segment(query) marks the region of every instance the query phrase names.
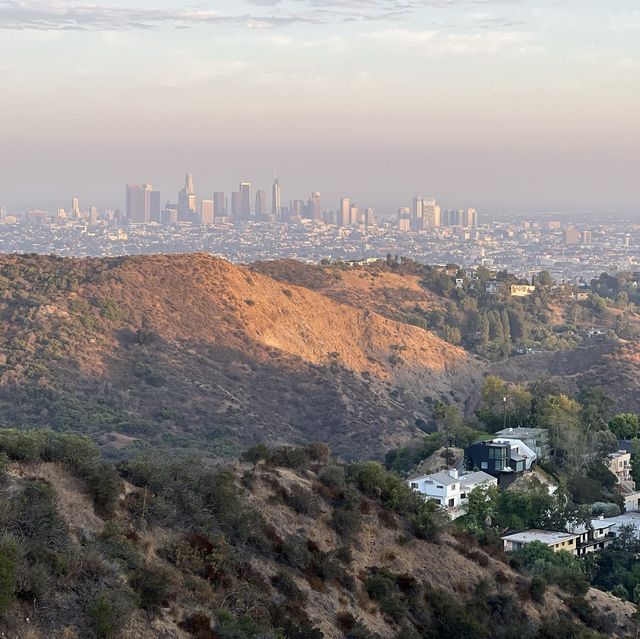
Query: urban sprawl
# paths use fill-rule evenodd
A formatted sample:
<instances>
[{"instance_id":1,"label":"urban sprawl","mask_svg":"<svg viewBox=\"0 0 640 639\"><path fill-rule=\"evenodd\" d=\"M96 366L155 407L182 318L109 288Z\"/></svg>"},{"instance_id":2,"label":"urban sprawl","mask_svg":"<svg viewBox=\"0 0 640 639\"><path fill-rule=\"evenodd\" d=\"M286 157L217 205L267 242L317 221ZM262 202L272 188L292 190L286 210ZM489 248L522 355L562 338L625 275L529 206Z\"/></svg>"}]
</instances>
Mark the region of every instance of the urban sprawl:
<instances>
[{"instance_id":1,"label":"urban sprawl","mask_svg":"<svg viewBox=\"0 0 640 639\"><path fill-rule=\"evenodd\" d=\"M606 272L640 271L640 226L629 222L545 218L504 222L493 221L473 208L442 210L435 198L413 197L392 216L377 215L374 209L360 206L347 197L340 199L336 208L325 208L320 192L313 192L307 200L291 200L285 205L279 180L274 180L269 198L263 189L252 193L252 183L242 182L234 193L214 192L211 199L197 199L192 176L188 174L175 202L162 202L161 193L147 184L127 184L124 210L99 210L93 206L82 208L78 198L72 198L70 208L53 212L40 210L13 210L0 207L0 241L3 252L31 252L69 256L112 256L124 254L206 252L237 262L289 258L312 262L324 260L358 261L385 258L387 254L406 256L425 263L454 263L467 268L481 266L510 272L527 279L544 268L557 280L576 283Z\"/></svg>"}]
</instances>

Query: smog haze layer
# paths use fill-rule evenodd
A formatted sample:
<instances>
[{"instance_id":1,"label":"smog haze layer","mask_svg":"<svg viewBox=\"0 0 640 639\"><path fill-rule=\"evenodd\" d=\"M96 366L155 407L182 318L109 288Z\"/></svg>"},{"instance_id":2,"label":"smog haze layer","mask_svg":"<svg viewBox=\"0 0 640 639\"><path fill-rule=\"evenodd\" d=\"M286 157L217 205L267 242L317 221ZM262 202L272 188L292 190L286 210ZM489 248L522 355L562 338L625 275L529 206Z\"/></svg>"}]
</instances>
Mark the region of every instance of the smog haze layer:
<instances>
[{"instance_id":1,"label":"smog haze layer","mask_svg":"<svg viewBox=\"0 0 640 639\"><path fill-rule=\"evenodd\" d=\"M320 190L329 203L346 194L381 208L396 206L415 192L495 210L589 209L632 213L637 211L640 122L640 12L633 0L604 3L593 0L545 1L401 0L241 0L187 4L169 0L85 3L75 0L28 2L1 0L0 5L0 137L3 149L0 161L0 202L35 206L64 205L71 193L100 206L122 207L125 182L149 182L169 197L178 190L185 170L194 173L199 195L235 188L241 178L267 189L276 168L291 196Z\"/></svg>"}]
</instances>

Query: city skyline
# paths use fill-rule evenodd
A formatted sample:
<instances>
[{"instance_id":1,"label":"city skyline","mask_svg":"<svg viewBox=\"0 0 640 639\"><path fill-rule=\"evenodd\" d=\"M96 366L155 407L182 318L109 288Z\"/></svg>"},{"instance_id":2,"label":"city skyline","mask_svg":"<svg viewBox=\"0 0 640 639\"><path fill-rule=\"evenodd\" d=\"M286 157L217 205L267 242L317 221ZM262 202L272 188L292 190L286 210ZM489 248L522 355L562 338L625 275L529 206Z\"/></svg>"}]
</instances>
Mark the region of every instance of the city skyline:
<instances>
[{"instance_id":1,"label":"city skyline","mask_svg":"<svg viewBox=\"0 0 640 639\"><path fill-rule=\"evenodd\" d=\"M0 4L0 78L3 88L0 128L4 151L0 163L0 200L6 204L49 205L75 190L83 200L93 196L99 206L117 206L122 196L118 184L150 181L167 193L184 165L228 190L238 174L269 176L276 165L293 192L308 194L319 188L332 202L348 191L355 200L369 199L376 208L392 207L406 193L429 190L445 201L472 201L481 209L569 210L606 208L627 213L638 212L637 167L640 163L640 13L632 0L619 0L611 7L591 0L502 2L498 1L388 0L318 3L311 0L225 1L188 7L174 0L82 4L76 1L21 3L9 0Z\"/></svg>"}]
</instances>

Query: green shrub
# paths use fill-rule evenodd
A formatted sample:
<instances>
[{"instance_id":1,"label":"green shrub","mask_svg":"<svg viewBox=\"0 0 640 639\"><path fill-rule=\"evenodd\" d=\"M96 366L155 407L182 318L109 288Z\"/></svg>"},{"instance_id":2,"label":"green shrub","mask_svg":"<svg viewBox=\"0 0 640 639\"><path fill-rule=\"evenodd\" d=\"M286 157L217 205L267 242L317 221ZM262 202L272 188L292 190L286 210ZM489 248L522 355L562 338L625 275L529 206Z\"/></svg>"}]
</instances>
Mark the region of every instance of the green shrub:
<instances>
[{"instance_id":1,"label":"green shrub","mask_svg":"<svg viewBox=\"0 0 640 639\"><path fill-rule=\"evenodd\" d=\"M543 601L547 586L545 579L539 575L535 575L531 580L529 587L529 592L531 597L534 602L540 603Z\"/></svg>"},{"instance_id":2,"label":"green shrub","mask_svg":"<svg viewBox=\"0 0 640 639\"><path fill-rule=\"evenodd\" d=\"M406 608L400 597L396 584L395 576L385 570L383 570L368 577L365 585L368 593L371 598L379 603L380 609L382 612L390 616L397 622L403 618Z\"/></svg>"},{"instance_id":3,"label":"green shrub","mask_svg":"<svg viewBox=\"0 0 640 639\"><path fill-rule=\"evenodd\" d=\"M103 514L109 514L115 509L122 487L122 479L114 468L110 465L105 463L87 465L82 469L81 474L86 482L88 491L92 498L97 510Z\"/></svg>"},{"instance_id":4,"label":"green shrub","mask_svg":"<svg viewBox=\"0 0 640 639\"><path fill-rule=\"evenodd\" d=\"M216 633L220 639L251 639L257 635L259 631L259 625L248 615L244 615L237 617L226 611L220 611L218 617L218 622L215 628Z\"/></svg>"},{"instance_id":5,"label":"green shrub","mask_svg":"<svg viewBox=\"0 0 640 639\"><path fill-rule=\"evenodd\" d=\"M16 578L18 546L16 539L9 535L4 534L0 539L0 613L1 615L14 600L17 584Z\"/></svg>"},{"instance_id":6,"label":"green shrub","mask_svg":"<svg viewBox=\"0 0 640 639\"><path fill-rule=\"evenodd\" d=\"M337 493L345 490L347 486L345 473L343 467L336 465L325 466L320 472L319 477L320 481L331 490Z\"/></svg>"},{"instance_id":7,"label":"green shrub","mask_svg":"<svg viewBox=\"0 0 640 639\"><path fill-rule=\"evenodd\" d=\"M318 501L314 494L310 491L296 484L286 493L285 500L287 505L299 514L315 517L319 515L321 511Z\"/></svg>"},{"instance_id":8,"label":"green shrub","mask_svg":"<svg viewBox=\"0 0 640 639\"><path fill-rule=\"evenodd\" d=\"M338 534L346 538L352 538L360 531L363 521L362 514L355 508L351 505L346 505L334 509L332 513L332 526Z\"/></svg>"},{"instance_id":9,"label":"green shrub","mask_svg":"<svg viewBox=\"0 0 640 639\"><path fill-rule=\"evenodd\" d=\"M303 602L306 600L306 593L300 590L293 578L286 571L280 571L270 579L274 586L287 600Z\"/></svg>"},{"instance_id":10,"label":"green shrub","mask_svg":"<svg viewBox=\"0 0 640 639\"><path fill-rule=\"evenodd\" d=\"M148 612L152 614L157 613L167 599L171 592L173 587L173 577L171 573L165 569L151 566L142 566L133 573L130 578L130 584L139 596L140 606Z\"/></svg>"},{"instance_id":11,"label":"green shrub","mask_svg":"<svg viewBox=\"0 0 640 639\"><path fill-rule=\"evenodd\" d=\"M98 639L113 639L119 636L121 631L127 622L134 609L135 605L130 594L118 589L110 589L101 592L88 603L87 614Z\"/></svg>"}]
</instances>

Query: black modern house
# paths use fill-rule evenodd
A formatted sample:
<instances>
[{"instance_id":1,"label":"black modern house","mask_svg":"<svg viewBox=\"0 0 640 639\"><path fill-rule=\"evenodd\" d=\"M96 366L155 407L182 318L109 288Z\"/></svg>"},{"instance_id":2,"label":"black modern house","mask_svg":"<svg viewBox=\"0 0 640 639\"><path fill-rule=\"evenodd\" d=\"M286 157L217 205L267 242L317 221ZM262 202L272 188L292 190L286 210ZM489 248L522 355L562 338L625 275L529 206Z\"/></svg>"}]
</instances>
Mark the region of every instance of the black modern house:
<instances>
[{"instance_id":1,"label":"black modern house","mask_svg":"<svg viewBox=\"0 0 640 639\"><path fill-rule=\"evenodd\" d=\"M490 442L481 442L473 444L465 449L465 458L467 469L483 471L497 478L500 487L505 488L513 482L526 468L526 460L514 450L508 442Z\"/></svg>"}]
</instances>

